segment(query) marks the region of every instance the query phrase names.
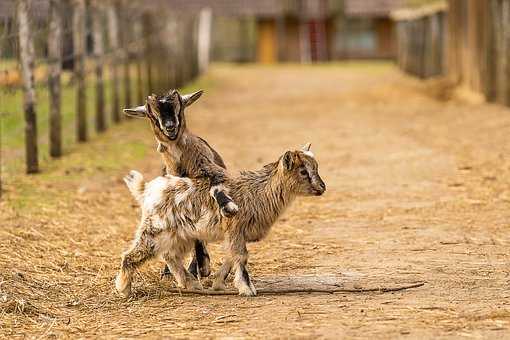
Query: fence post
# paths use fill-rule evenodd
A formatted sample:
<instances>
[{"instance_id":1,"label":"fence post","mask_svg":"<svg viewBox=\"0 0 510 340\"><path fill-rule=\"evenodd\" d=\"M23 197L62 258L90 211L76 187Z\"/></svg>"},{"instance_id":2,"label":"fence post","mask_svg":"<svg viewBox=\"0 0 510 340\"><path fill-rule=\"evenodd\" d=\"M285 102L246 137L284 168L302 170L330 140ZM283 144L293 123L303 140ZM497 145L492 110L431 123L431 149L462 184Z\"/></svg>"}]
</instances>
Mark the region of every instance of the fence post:
<instances>
[{"instance_id":1,"label":"fence post","mask_svg":"<svg viewBox=\"0 0 510 340\"><path fill-rule=\"evenodd\" d=\"M184 71L184 75L183 77L181 86L183 86L189 81L191 77L192 67L192 58L193 60L192 45L190 39L188 39L188 34L190 38L193 36L193 18L190 14L184 17L184 21L182 25L183 27L180 31L180 42L181 46L184 46L183 53L181 56L182 58L180 62Z\"/></svg>"},{"instance_id":2,"label":"fence post","mask_svg":"<svg viewBox=\"0 0 510 340\"><path fill-rule=\"evenodd\" d=\"M38 159L37 132L36 110L35 112L36 103L35 92L34 65L35 54L30 25L29 10L30 0L19 0L17 3L17 12L19 28L19 36L20 58L23 79L24 99L25 135L26 161L26 172L29 174L39 172Z\"/></svg>"},{"instance_id":3,"label":"fence post","mask_svg":"<svg viewBox=\"0 0 510 340\"><path fill-rule=\"evenodd\" d=\"M84 75L86 46L85 23L85 15L86 13L84 0L74 0L73 23L73 38L74 60L74 79L76 83L76 110L77 118L76 120L77 142L85 142L87 139L87 125L86 102L86 90L85 77Z\"/></svg>"},{"instance_id":4,"label":"fence post","mask_svg":"<svg viewBox=\"0 0 510 340\"><path fill-rule=\"evenodd\" d=\"M184 20L182 17L178 17L174 15L175 26L174 27L174 34L175 38L172 45L173 64L174 70L173 74L174 80L174 86L177 88L182 86L185 72L182 62L183 48L178 48L183 45L181 45L181 37L182 25L184 25Z\"/></svg>"},{"instance_id":5,"label":"fence post","mask_svg":"<svg viewBox=\"0 0 510 340\"><path fill-rule=\"evenodd\" d=\"M504 62L505 66L503 79L504 83L503 92L504 104L510 107L510 43L510 0L504 0L502 8L502 25L504 30L502 36L504 49L504 55L501 56L501 58Z\"/></svg>"},{"instance_id":6,"label":"fence post","mask_svg":"<svg viewBox=\"0 0 510 340\"><path fill-rule=\"evenodd\" d=\"M495 18L494 14L495 8L493 8L495 0L488 0L486 3L487 20L486 41L486 61L485 59L486 71L487 73L485 79L485 96L487 101L491 102L495 100L497 95L496 86L497 72L497 68L495 62L496 49L495 28L495 24L494 22Z\"/></svg>"},{"instance_id":7,"label":"fence post","mask_svg":"<svg viewBox=\"0 0 510 340\"><path fill-rule=\"evenodd\" d=\"M192 57L193 74L192 78L195 79L200 73L199 61L198 54L198 48L199 30L200 16L198 15L194 15L193 18L193 29L192 42L191 40L193 54Z\"/></svg>"},{"instance_id":8,"label":"fence post","mask_svg":"<svg viewBox=\"0 0 510 340\"><path fill-rule=\"evenodd\" d=\"M508 22L503 21L507 18L506 12L508 2L504 0L500 0L498 3L498 15L497 19L498 24L497 29L498 52L497 56L498 62L498 84L497 82L498 103L502 104L506 104L507 99L506 96L507 89L506 88L507 81L506 77L507 67L507 53L506 48L505 33L507 29Z\"/></svg>"},{"instance_id":9,"label":"fence post","mask_svg":"<svg viewBox=\"0 0 510 340\"><path fill-rule=\"evenodd\" d=\"M93 37L93 47L95 63L96 86L95 90L96 94L96 113L95 117L96 129L97 132L102 132L106 130L105 107L103 70L104 54L103 23L103 8L100 1L95 1L93 4L92 29Z\"/></svg>"},{"instance_id":10,"label":"fence post","mask_svg":"<svg viewBox=\"0 0 510 340\"><path fill-rule=\"evenodd\" d=\"M62 11L62 2L58 0L50 0L50 14L48 38L48 55L50 60L48 81L49 91L49 130L50 152L50 156L56 158L62 155L61 120L61 80L62 58L62 28L63 24Z\"/></svg>"},{"instance_id":11,"label":"fence post","mask_svg":"<svg viewBox=\"0 0 510 340\"><path fill-rule=\"evenodd\" d=\"M122 49L123 69L124 103L125 107L130 107L132 103L131 96L130 58L130 35L131 23L122 28L122 35L121 39L122 43ZM130 21L128 9L126 3L122 3L121 16L123 22L128 22Z\"/></svg>"},{"instance_id":12,"label":"fence post","mask_svg":"<svg viewBox=\"0 0 510 340\"><path fill-rule=\"evenodd\" d=\"M117 65L118 59L119 40L118 27L118 21L116 9L116 3L108 5L108 11L107 9L108 17L108 31L110 48L112 57L110 63L112 90L112 96L111 115L114 122L120 122L120 117L119 112L120 104L119 95L120 89Z\"/></svg>"},{"instance_id":13,"label":"fence post","mask_svg":"<svg viewBox=\"0 0 510 340\"><path fill-rule=\"evenodd\" d=\"M501 58L502 52L502 35L501 37L502 29L502 21L501 5L501 0L491 0L492 22L492 33L494 41L494 57L493 61L495 65L496 74L495 83L495 101L501 103L502 97L501 87L503 78L502 69L502 62Z\"/></svg>"},{"instance_id":14,"label":"fence post","mask_svg":"<svg viewBox=\"0 0 510 340\"><path fill-rule=\"evenodd\" d=\"M136 42L136 72L137 94L137 99L138 105L142 105L144 102L144 90L143 85L142 66L143 66L142 62L144 54L142 39L143 39L143 24L141 21L140 17L138 17L135 22L134 30L134 34Z\"/></svg>"},{"instance_id":15,"label":"fence post","mask_svg":"<svg viewBox=\"0 0 510 340\"><path fill-rule=\"evenodd\" d=\"M154 52L152 48L152 40L153 38L151 30L151 19L148 13L143 13L143 34L145 38L144 41L144 48L146 55L146 65L147 85L148 93L151 94L154 89L153 79L152 72L152 65Z\"/></svg>"}]
</instances>

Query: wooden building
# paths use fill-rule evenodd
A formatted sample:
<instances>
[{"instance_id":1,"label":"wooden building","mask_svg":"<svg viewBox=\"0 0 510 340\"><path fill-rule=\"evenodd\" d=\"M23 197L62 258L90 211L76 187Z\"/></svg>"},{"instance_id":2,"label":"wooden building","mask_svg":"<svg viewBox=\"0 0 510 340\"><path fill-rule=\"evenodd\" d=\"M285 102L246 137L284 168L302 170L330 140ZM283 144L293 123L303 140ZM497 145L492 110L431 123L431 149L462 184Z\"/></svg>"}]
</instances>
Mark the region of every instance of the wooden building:
<instances>
[{"instance_id":1,"label":"wooden building","mask_svg":"<svg viewBox=\"0 0 510 340\"><path fill-rule=\"evenodd\" d=\"M334 49L334 58L339 59L362 58L394 58L396 55L396 42L395 25L390 17L390 13L403 5L404 0L345 0L344 7L343 17L339 18L337 22Z\"/></svg>"},{"instance_id":2,"label":"wooden building","mask_svg":"<svg viewBox=\"0 0 510 340\"><path fill-rule=\"evenodd\" d=\"M254 8L257 34L256 60L263 63L286 62L311 62L342 59L377 58L394 58L396 54L395 27L394 23L390 18L390 13L401 6L405 0L297 0L284 2L270 1L257 1L257 5L261 3L267 3L261 8L267 8L276 3L285 3L286 6L274 7L273 11L260 12Z\"/></svg>"},{"instance_id":3,"label":"wooden building","mask_svg":"<svg viewBox=\"0 0 510 340\"><path fill-rule=\"evenodd\" d=\"M402 4L404 0L233 0L153 0L166 4L179 11L188 11L194 13L205 7L210 8L213 14L212 39L212 59L224 61L254 61L262 63L291 62L311 62L350 58L391 58L396 55L394 25L388 14Z\"/></svg>"}]
</instances>

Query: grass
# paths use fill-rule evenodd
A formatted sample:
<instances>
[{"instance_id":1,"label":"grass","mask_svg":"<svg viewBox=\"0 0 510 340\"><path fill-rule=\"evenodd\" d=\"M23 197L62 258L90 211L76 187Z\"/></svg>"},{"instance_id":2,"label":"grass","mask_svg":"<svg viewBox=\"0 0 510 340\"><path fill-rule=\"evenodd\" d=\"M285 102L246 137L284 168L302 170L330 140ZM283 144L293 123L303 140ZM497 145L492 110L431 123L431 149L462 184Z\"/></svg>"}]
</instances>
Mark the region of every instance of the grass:
<instances>
[{"instance_id":1,"label":"grass","mask_svg":"<svg viewBox=\"0 0 510 340\"><path fill-rule=\"evenodd\" d=\"M0 87L1 148L3 168L8 173L24 171L24 129L23 106L23 91L18 87ZM61 109L62 117L62 133L64 154L69 154L76 148L75 106L76 102L75 88L72 83L70 72L64 72L62 78L62 105ZM43 81L39 79L36 91L37 107L36 105L39 154L39 159L43 165L50 160L49 151L49 97L48 90ZM89 74L86 78L86 99L88 131L89 139L97 138L98 134L95 130L95 75ZM109 78L108 72L105 72L105 97L106 105L105 112L108 127L114 124L111 115L112 84ZM131 68L131 88L132 100L135 101L138 89L136 82L135 67ZM125 101L123 84L125 83L121 77L120 82L120 102L123 107ZM119 113L122 117L122 107L118 107ZM184 91L194 87L189 86Z\"/></svg>"},{"instance_id":2,"label":"grass","mask_svg":"<svg viewBox=\"0 0 510 340\"><path fill-rule=\"evenodd\" d=\"M21 89L15 88L16 89L7 90L2 93L2 112L4 112L3 122L4 132L3 138L4 146L8 148L14 148L22 146L24 142L22 134L24 125L23 112L23 95ZM70 82L70 75L64 74L62 82L62 108L61 106L63 129L63 133L65 144L68 144L74 136L75 98L75 89ZM45 143L48 129L49 97L47 87L39 84L36 88L36 95L37 105L36 109L40 143ZM94 134L94 117L93 113L95 106L95 93L94 89L95 81L92 77L87 77L86 82L86 90L89 132L92 137ZM111 91L111 81L105 80L105 93L107 105L106 113L110 113ZM123 102L123 92L121 88L121 102Z\"/></svg>"},{"instance_id":3,"label":"grass","mask_svg":"<svg viewBox=\"0 0 510 340\"><path fill-rule=\"evenodd\" d=\"M4 113L1 121L2 181L4 192L3 206L22 214L32 214L39 210L57 206L61 202L71 199L76 192L68 189L84 178L91 178L99 173L103 176L118 176L119 171L128 168L145 157L147 150L151 150L153 141L148 130L144 131L140 120L123 119L121 124L113 124L111 114L111 102L112 90L110 80L105 80L105 94L108 128L106 132L99 134L95 132L95 80L93 75L86 77L89 142L82 144L76 143L75 126L75 89L70 82L70 74L65 74L62 78L62 126L64 155L59 159L53 159L49 156L48 125L49 98L47 88L41 85L37 86L37 113L40 169L40 174L28 176L24 174L24 139L23 96L21 88L0 92L0 112ZM211 88L213 83L210 77L203 77L183 88L183 92L192 91L198 88ZM120 78L120 104L124 103L123 82ZM137 87L134 81L131 90L133 101L136 100ZM133 129L142 129L140 133L133 133ZM131 79L135 79L134 68ZM122 118L121 107L118 111Z\"/></svg>"},{"instance_id":4,"label":"grass","mask_svg":"<svg viewBox=\"0 0 510 340\"><path fill-rule=\"evenodd\" d=\"M112 175L145 157L151 141L149 137L141 139L129 132L138 126L138 122L130 121L109 131L88 143L77 147L76 151L58 160L44 163L43 171L39 175L32 176L13 174L5 177L8 204L19 213L32 213L37 210L57 206L58 202L65 201L76 194L73 190L60 190L78 182L83 178L91 178L99 173L107 176ZM118 143L111 143L112 140L123 140Z\"/></svg>"}]
</instances>

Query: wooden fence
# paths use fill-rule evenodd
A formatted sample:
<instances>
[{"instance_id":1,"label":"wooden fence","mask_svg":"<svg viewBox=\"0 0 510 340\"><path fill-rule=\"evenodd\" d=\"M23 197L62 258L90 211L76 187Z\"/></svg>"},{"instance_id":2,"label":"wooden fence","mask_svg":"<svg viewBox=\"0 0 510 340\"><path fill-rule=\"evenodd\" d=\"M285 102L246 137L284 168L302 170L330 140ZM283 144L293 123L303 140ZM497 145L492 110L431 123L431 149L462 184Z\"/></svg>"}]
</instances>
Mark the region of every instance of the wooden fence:
<instances>
[{"instance_id":1,"label":"wooden fence","mask_svg":"<svg viewBox=\"0 0 510 340\"><path fill-rule=\"evenodd\" d=\"M396 21L397 43L397 61L400 68L406 72L422 78L427 78L443 74L446 67L446 48L445 41L447 22L446 5L442 3L438 5L429 6L418 9L410 10L400 10L393 13L392 18Z\"/></svg>"},{"instance_id":2,"label":"wooden fence","mask_svg":"<svg viewBox=\"0 0 510 340\"><path fill-rule=\"evenodd\" d=\"M23 103L19 102L19 111L11 106L0 107L0 119L14 120L23 110L24 124L18 124L24 130L25 166L27 174L40 172L39 160L41 140L46 141L39 134L39 125L47 126L47 137L48 153L53 158L61 157L66 147L66 132L75 130L75 142L86 142L92 135L103 132L111 125L123 121L121 108L143 103L145 96L181 86L199 74L198 41L209 49L210 29L210 14L175 13L163 6L152 7L149 2L139 5L135 1L73 0L16 0L10 6L8 1L0 18L0 95L13 96L22 91ZM68 92L70 87L74 93L74 108L63 113L64 90ZM48 107L41 107L40 94L41 90L49 96ZM75 129L65 126L65 119L69 114L73 117ZM0 160L9 161L9 157L2 154L2 138L0 125ZM201 50L201 70L205 69L208 59ZM3 135L12 135L17 132L5 130ZM48 113L46 117L40 117L41 110ZM199 38L199 26L201 34L206 35Z\"/></svg>"},{"instance_id":3,"label":"wooden fence","mask_svg":"<svg viewBox=\"0 0 510 340\"><path fill-rule=\"evenodd\" d=\"M446 3L437 5L433 8L394 12L393 18L397 23L398 30L397 37L399 47L398 64L403 70L417 76L425 78L436 75L442 75L448 78L452 83L481 95L488 101L496 102L510 106L510 0L450 0ZM442 49L432 48L430 44L422 43L424 41L438 41L432 45L442 45ZM436 29L437 22L442 22L439 36ZM434 65L432 72L423 65Z\"/></svg>"}]
</instances>

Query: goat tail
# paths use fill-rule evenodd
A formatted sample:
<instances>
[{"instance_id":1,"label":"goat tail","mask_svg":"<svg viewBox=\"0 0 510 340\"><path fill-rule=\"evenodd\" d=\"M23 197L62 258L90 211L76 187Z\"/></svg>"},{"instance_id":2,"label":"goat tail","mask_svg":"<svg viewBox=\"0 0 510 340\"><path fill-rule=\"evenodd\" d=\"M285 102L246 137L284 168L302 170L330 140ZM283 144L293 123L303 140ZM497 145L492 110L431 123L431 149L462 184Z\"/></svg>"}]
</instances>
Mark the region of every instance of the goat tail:
<instances>
[{"instance_id":1,"label":"goat tail","mask_svg":"<svg viewBox=\"0 0 510 340\"><path fill-rule=\"evenodd\" d=\"M143 176L140 172L133 170L131 170L128 175L123 178L129 190L135 199L141 204L143 199L143 195L145 188L145 184Z\"/></svg>"}]
</instances>

